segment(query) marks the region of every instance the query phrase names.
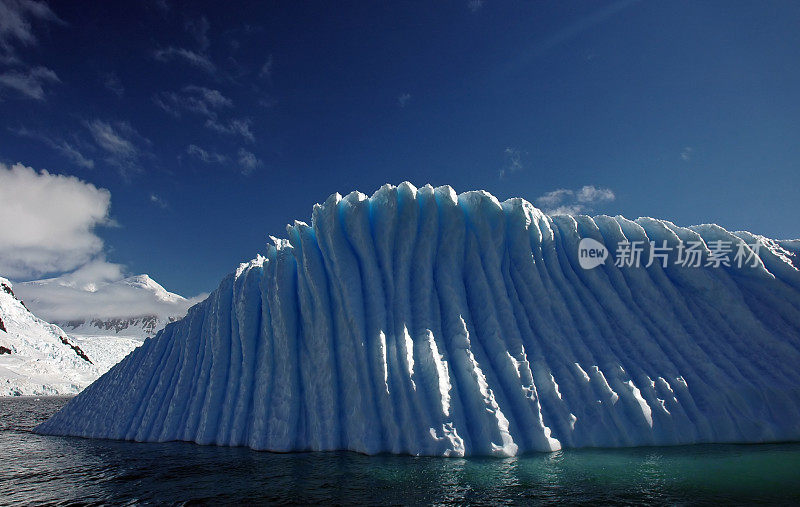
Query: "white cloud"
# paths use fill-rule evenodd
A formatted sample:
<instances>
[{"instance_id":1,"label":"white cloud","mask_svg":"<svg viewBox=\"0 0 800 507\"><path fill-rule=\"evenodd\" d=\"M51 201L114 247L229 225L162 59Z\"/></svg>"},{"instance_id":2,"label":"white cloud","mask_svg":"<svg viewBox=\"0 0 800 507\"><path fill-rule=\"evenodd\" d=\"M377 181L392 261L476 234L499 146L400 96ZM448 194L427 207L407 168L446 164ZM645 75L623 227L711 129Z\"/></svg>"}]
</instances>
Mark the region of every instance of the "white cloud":
<instances>
[{"instance_id":1,"label":"white cloud","mask_svg":"<svg viewBox=\"0 0 800 507\"><path fill-rule=\"evenodd\" d=\"M205 118L204 127L227 135L241 136L249 142L255 142L255 137L251 129L252 120L245 118L233 118L226 121L218 118L221 111L234 107L233 101L218 90L200 86L190 85L183 88L180 93L170 92L162 92L155 95L153 100L161 109L178 118L185 112L196 114Z\"/></svg>"},{"instance_id":2,"label":"white cloud","mask_svg":"<svg viewBox=\"0 0 800 507\"><path fill-rule=\"evenodd\" d=\"M107 262L102 254L96 258L73 271L57 278L62 281L67 285L77 287L83 290L94 290L97 284L109 282L121 279L124 275L124 267L120 264Z\"/></svg>"},{"instance_id":3,"label":"white cloud","mask_svg":"<svg viewBox=\"0 0 800 507\"><path fill-rule=\"evenodd\" d=\"M98 188L75 177L51 174L46 171L38 172L31 168L18 164L9 167L0 163L0 274L12 278L33 277L48 273L68 271L87 263L101 253L104 243L94 232L95 227L109 224L110 193L106 189Z\"/></svg>"},{"instance_id":4,"label":"white cloud","mask_svg":"<svg viewBox=\"0 0 800 507\"><path fill-rule=\"evenodd\" d=\"M115 95L120 98L124 95L124 88L118 76L113 72L101 74L101 79L104 86Z\"/></svg>"},{"instance_id":5,"label":"white cloud","mask_svg":"<svg viewBox=\"0 0 800 507\"><path fill-rule=\"evenodd\" d=\"M561 215L565 214L572 215L576 215L584 213L586 210L584 206L580 205L563 205L552 209L546 210L546 213L553 215Z\"/></svg>"},{"instance_id":6,"label":"white cloud","mask_svg":"<svg viewBox=\"0 0 800 507\"><path fill-rule=\"evenodd\" d=\"M473 12L477 12L482 6L483 4L483 0L468 0L467 5L469 9Z\"/></svg>"},{"instance_id":7,"label":"white cloud","mask_svg":"<svg viewBox=\"0 0 800 507\"><path fill-rule=\"evenodd\" d=\"M268 109L274 107L278 102L275 98L268 96L259 98L258 103L260 106Z\"/></svg>"},{"instance_id":8,"label":"white cloud","mask_svg":"<svg viewBox=\"0 0 800 507\"><path fill-rule=\"evenodd\" d=\"M32 25L34 21L61 22L45 2L29 0L0 0L0 61L11 62L17 62L14 45L19 44L26 46L36 45L37 40L34 34Z\"/></svg>"},{"instance_id":9,"label":"white cloud","mask_svg":"<svg viewBox=\"0 0 800 507\"><path fill-rule=\"evenodd\" d=\"M578 202L592 204L607 201L612 201L615 199L615 195L613 191L607 188L598 187L587 185L577 191L576 196Z\"/></svg>"},{"instance_id":10,"label":"white cloud","mask_svg":"<svg viewBox=\"0 0 800 507\"><path fill-rule=\"evenodd\" d=\"M177 117L184 111L202 115L209 118L216 119L217 113L220 109L232 107L234 103L217 90L199 86L190 85L183 88L180 93L170 92L163 92L159 93L154 96L154 102L165 111Z\"/></svg>"},{"instance_id":11,"label":"white cloud","mask_svg":"<svg viewBox=\"0 0 800 507\"><path fill-rule=\"evenodd\" d=\"M247 175L253 172L254 170L262 165L262 163L253 153L246 150L242 148L238 152L238 162L241 169L242 174Z\"/></svg>"},{"instance_id":12,"label":"white cloud","mask_svg":"<svg viewBox=\"0 0 800 507\"><path fill-rule=\"evenodd\" d=\"M138 134L135 129L126 122L119 122L111 123L97 119L84 123L90 132L97 146L106 153L105 161L118 169L123 176L127 176L132 172L137 172L141 170L140 161L143 153L140 144L150 145L150 141Z\"/></svg>"},{"instance_id":13,"label":"white cloud","mask_svg":"<svg viewBox=\"0 0 800 507\"><path fill-rule=\"evenodd\" d=\"M37 316L50 320L75 320L91 317L128 317L150 315L182 315L187 308L205 298L205 293L188 300L168 293L158 286L153 290L144 290L124 279L124 266L107 261L103 252L104 242L95 234L95 227L113 224L109 218L110 192L74 177L52 174L18 164L11 167L0 164L0 275L15 279L28 279L51 273L61 275L47 280L14 284L17 294L25 299Z\"/></svg>"},{"instance_id":14,"label":"white cloud","mask_svg":"<svg viewBox=\"0 0 800 507\"><path fill-rule=\"evenodd\" d=\"M125 134L121 133L120 130L128 130L130 127L117 128L106 122L99 120L93 120L86 124L98 145L109 153L123 157L130 157L136 155L138 150L130 139L126 138Z\"/></svg>"},{"instance_id":15,"label":"white cloud","mask_svg":"<svg viewBox=\"0 0 800 507\"><path fill-rule=\"evenodd\" d=\"M259 78L270 78L272 74L273 61L273 57L274 56L270 55L262 66L259 73Z\"/></svg>"},{"instance_id":16,"label":"white cloud","mask_svg":"<svg viewBox=\"0 0 800 507\"><path fill-rule=\"evenodd\" d=\"M546 193L536 199L536 204L543 207L551 207L558 206L562 202L573 197L575 193L571 190L565 189L558 189Z\"/></svg>"},{"instance_id":17,"label":"white cloud","mask_svg":"<svg viewBox=\"0 0 800 507\"><path fill-rule=\"evenodd\" d=\"M210 152L196 145L192 144L186 148L186 153L200 160L205 163L224 163L228 161L227 157L215 152Z\"/></svg>"},{"instance_id":18,"label":"white cloud","mask_svg":"<svg viewBox=\"0 0 800 507\"><path fill-rule=\"evenodd\" d=\"M680 154L681 159L685 161L689 161L691 159L693 152L694 151L692 147L685 147Z\"/></svg>"},{"instance_id":19,"label":"white cloud","mask_svg":"<svg viewBox=\"0 0 800 507\"><path fill-rule=\"evenodd\" d=\"M229 157L213 151L209 151L191 143L186 150L187 154L207 164L227 164L232 161L238 165L240 170L243 175L249 175L256 169L262 166L263 162L253 153L243 148L239 149L235 156Z\"/></svg>"},{"instance_id":20,"label":"white cloud","mask_svg":"<svg viewBox=\"0 0 800 507\"><path fill-rule=\"evenodd\" d=\"M71 321L95 318L122 318L155 315L163 318L171 316L183 316L188 308L206 298L208 294L201 294L189 299L167 293L161 288L154 291L144 289L137 283L127 283L130 279L124 279L122 266L98 260L84 266L72 273L51 279L15 284L15 292L24 299L36 315L49 321Z\"/></svg>"},{"instance_id":21,"label":"white cloud","mask_svg":"<svg viewBox=\"0 0 800 507\"><path fill-rule=\"evenodd\" d=\"M533 46L526 48L520 48L517 60L512 64L516 67L526 67L533 60L542 56L553 49L579 37L583 33L607 21L641 0L616 0L597 9L593 12L581 17L574 22L560 28L555 25L556 30L544 38L537 41Z\"/></svg>"},{"instance_id":22,"label":"white cloud","mask_svg":"<svg viewBox=\"0 0 800 507\"><path fill-rule=\"evenodd\" d=\"M151 192L149 197L151 203L161 208L161 209L165 209L168 207L168 203L161 197L155 193Z\"/></svg>"},{"instance_id":23,"label":"white cloud","mask_svg":"<svg viewBox=\"0 0 800 507\"><path fill-rule=\"evenodd\" d=\"M216 72L216 67L207 56L184 48L172 47L158 49L154 53L154 58L159 61L166 63L177 59L212 74Z\"/></svg>"},{"instance_id":24,"label":"white cloud","mask_svg":"<svg viewBox=\"0 0 800 507\"><path fill-rule=\"evenodd\" d=\"M7 88L15 91L27 97L42 101L45 97L44 86L47 83L56 83L60 81L56 73L45 67L40 66L22 71L10 70L0 74L0 88Z\"/></svg>"},{"instance_id":25,"label":"white cloud","mask_svg":"<svg viewBox=\"0 0 800 507\"><path fill-rule=\"evenodd\" d=\"M31 131L24 128L18 129L9 129L13 132L18 135L31 138L40 141L50 148L58 152L75 165L81 167L89 169L93 169L95 165L94 161L86 156L73 144L61 139L55 139L43 134Z\"/></svg>"},{"instance_id":26,"label":"white cloud","mask_svg":"<svg viewBox=\"0 0 800 507\"><path fill-rule=\"evenodd\" d=\"M233 103L230 99L222 95L218 90L206 88L201 86L189 85L184 88L184 91L188 93L194 93L200 96L205 103L214 108L232 107Z\"/></svg>"},{"instance_id":27,"label":"white cloud","mask_svg":"<svg viewBox=\"0 0 800 507\"><path fill-rule=\"evenodd\" d=\"M406 107L412 96L408 93L404 93L399 96L398 97L398 105L402 108Z\"/></svg>"},{"instance_id":28,"label":"white cloud","mask_svg":"<svg viewBox=\"0 0 800 507\"><path fill-rule=\"evenodd\" d=\"M204 51L209 47L210 43L208 35L208 31L210 27L209 23L206 17L204 15L202 18L187 21L184 28L194 37L202 51Z\"/></svg>"},{"instance_id":29,"label":"white cloud","mask_svg":"<svg viewBox=\"0 0 800 507\"><path fill-rule=\"evenodd\" d=\"M562 188L551 191L544 194L535 199L535 203L538 207L542 208L545 213L552 215L565 214L569 214L573 215L591 212L596 205L613 201L616 197L614 192L609 188L587 185L575 190Z\"/></svg>"},{"instance_id":30,"label":"white cloud","mask_svg":"<svg viewBox=\"0 0 800 507\"><path fill-rule=\"evenodd\" d=\"M165 14L169 12L170 11L170 7L166 0L153 0L152 4L163 14Z\"/></svg>"},{"instance_id":31,"label":"white cloud","mask_svg":"<svg viewBox=\"0 0 800 507\"><path fill-rule=\"evenodd\" d=\"M17 57L16 46L35 46L38 42L33 29L33 23L39 21L63 23L44 2L29 0L0 0L0 63L19 66L19 68L5 70L0 76L0 90L6 89L25 97L43 101L45 97L45 84L61 82L53 70L42 66L28 66Z\"/></svg>"},{"instance_id":32,"label":"white cloud","mask_svg":"<svg viewBox=\"0 0 800 507\"><path fill-rule=\"evenodd\" d=\"M255 137L251 129L252 121L249 119L233 119L224 124L217 121L214 119L210 118L205 121L205 126L210 129L214 130L218 132L233 135L240 135L249 142L255 142Z\"/></svg>"},{"instance_id":33,"label":"white cloud","mask_svg":"<svg viewBox=\"0 0 800 507\"><path fill-rule=\"evenodd\" d=\"M83 155L79 150L69 143L65 141L60 141L53 145L53 148L58 151L64 156L70 160L76 165L84 168L93 169L95 165L93 160Z\"/></svg>"},{"instance_id":34,"label":"white cloud","mask_svg":"<svg viewBox=\"0 0 800 507\"><path fill-rule=\"evenodd\" d=\"M524 153L518 149L513 147L506 147L503 152L505 160L504 166L500 169L499 174L500 178L504 178L508 174L521 170L525 167L521 160Z\"/></svg>"}]
</instances>

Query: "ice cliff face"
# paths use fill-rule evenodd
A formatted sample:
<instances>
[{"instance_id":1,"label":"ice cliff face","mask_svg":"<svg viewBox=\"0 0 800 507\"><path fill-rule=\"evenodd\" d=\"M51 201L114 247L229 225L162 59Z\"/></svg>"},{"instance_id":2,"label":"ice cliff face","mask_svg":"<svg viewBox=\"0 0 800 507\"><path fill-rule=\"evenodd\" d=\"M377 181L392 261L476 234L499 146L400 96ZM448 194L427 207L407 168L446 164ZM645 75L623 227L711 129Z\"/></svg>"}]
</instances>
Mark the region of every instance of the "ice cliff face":
<instances>
[{"instance_id":1,"label":"ice cliff face","mask_svg":"<svg viewBox=\"0 0 800 507\"><path fill-rule=\"evenodd\" d=\"M800 277L797 242L778 242L709 225L683 229L663 220L599 216L546 216L521 198L501 203L485 192L456 193L449 187L384 186L369 199L364 194L334 195L313 210L312 226L297 221L268 251L227 277L209 298L139 348L37 429L42 433L148 441L180 440L281 451L334 449L436 455L508 455L569 447L800 440ZM653 244L672 248L664 263L615 266L614 251L623 242L645 242L645 260ZM749 263L705 267L722 241L743 246ZM594 270L580 267L579 243L590 237L611 252ZM678 265L676 249L683 241L700 244L701 267Z\"/></svg>"}]
</instances>

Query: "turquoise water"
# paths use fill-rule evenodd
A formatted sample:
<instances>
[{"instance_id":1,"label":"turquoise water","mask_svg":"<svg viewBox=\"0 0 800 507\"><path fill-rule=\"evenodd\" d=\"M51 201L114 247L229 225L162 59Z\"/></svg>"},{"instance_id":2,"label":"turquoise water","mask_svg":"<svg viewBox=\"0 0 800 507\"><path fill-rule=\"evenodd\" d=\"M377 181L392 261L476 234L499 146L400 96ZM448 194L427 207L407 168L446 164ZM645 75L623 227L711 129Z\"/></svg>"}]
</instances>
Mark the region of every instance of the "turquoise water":
<instances>
[{"instance_id":1,"label":"turquoise water","mask_svg":"<svg viewBox=\"0 0 800 507\"><path fill-rule=\"evenodd\" d=\"M67 398L0 398L0 504L89 502L94 503L225 503L236 502L401 504L418 503L646 503L659 504L732 503L800 503L800 444L736 445L711 445L655 448L574 450L509 459L456 459L379 456L369 457L351 453L311 453L281 454L181 443L146 444L35 435L29 430L64 404Z\"/></svg>"}]
</instances>

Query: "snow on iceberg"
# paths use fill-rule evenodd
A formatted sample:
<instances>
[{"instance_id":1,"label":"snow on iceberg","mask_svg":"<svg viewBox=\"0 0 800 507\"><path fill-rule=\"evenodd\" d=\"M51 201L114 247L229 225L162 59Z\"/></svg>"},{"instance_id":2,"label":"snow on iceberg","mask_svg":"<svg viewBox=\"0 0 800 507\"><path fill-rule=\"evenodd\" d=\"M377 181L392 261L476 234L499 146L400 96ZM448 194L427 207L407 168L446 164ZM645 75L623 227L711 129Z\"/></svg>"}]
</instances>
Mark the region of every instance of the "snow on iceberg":
<instances>
[{"instance_id":1,"label":"snow on iceberg","mask_svg":"<svg viewBox=\"0 0 800 507\"><path fill-rule=\"evenodd\" d=\"M449 187L417 189L405 182L397 187L385 185L371 197L355 192L343 198L337 193L313 210L312 226L299 222L287 228L288 239L275 239L266 254L238 267L207 300L193 307L186 318L165 328L36 429L39 433L147 441L180 440L278 451L346 449L371 454L383 452L429 455L508 455L566 447L682 444L702 442L762 442L800 439L800 283L796 242L778 242L746 233L732 233L713 225L683 228L666 221L602 216L547 216L521 198L501 202L484 191L457 194ZM580 267L578 249L581 238L591 238L615 252L620 241L675 247L666 260L673 261L681 242L700 243L703 263L700 268L669 262L617 267L613 254L594 270ZM748 263L704 267L721 241L747 246Z\"/></svg>"}]
</instances>

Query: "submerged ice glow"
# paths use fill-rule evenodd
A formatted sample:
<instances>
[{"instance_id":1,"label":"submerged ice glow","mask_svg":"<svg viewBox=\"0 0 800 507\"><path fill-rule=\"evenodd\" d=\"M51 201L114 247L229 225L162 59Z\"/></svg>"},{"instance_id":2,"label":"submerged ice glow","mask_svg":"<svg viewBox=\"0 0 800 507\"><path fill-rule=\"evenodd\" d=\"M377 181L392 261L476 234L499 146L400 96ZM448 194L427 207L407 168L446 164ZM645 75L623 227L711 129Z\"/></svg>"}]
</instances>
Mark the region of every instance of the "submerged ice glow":
<instances>
[{"instance_id":1,"label":"submerged ice glow","mask_svg":"<svg viewBox=\"0 0 800 507\"><path fill-rule=\"evenodd\" d=\"M777 242L745 233L731 233L717 226L682 228L658 219L627 220L623 217L547 216L521 198L500 202L485 191L456 194L451 187L416 187L385 185L370 198L356 191L343 198L338 193L314 208L311 226L298 221L262 256L242 265L181 321L169 325L36 429L42 433L148 441L180 440L281 451L346 449L371 454L382 452L434 455L509 455L571 447L655 445L707 442L754 442L800 440L800 277L797 242ZM627 241L659 242L720 241L761 245L755 265L697 269L680 266L617 267L611 258L591 271L579 266L578 244L587 237L609 247Z\"/></svg>"}]
</instances>

